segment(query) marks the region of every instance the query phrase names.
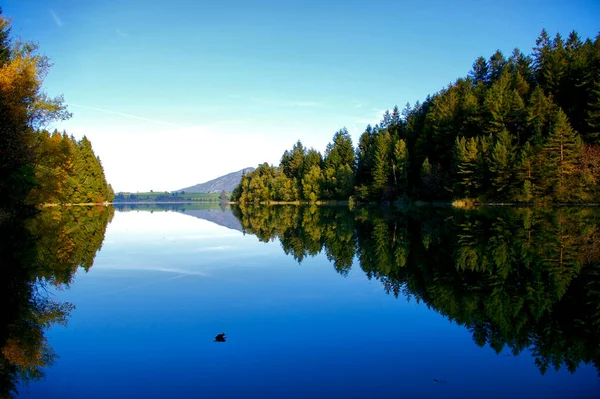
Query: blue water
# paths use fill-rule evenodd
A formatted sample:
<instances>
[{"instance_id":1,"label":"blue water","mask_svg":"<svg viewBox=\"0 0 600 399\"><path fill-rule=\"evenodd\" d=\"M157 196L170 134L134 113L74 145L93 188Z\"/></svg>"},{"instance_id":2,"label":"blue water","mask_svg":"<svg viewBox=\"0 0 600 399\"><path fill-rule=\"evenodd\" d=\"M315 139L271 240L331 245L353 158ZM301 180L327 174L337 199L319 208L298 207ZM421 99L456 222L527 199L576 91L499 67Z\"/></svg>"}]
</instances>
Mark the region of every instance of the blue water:
<instances>
[{"instance_id":1,"label":"blue water","mask_svg":"<svg viewBox=\"0 0 600 399\"><path fill-rule=\"evenodd\" d=\"M70 289L54 293L58 301L69 301L76 305L67 327L53 326L47 333L50 344L60 357L47 371L45 380L20 388L21 397L42 398L238 398L243 397L276 398L600 398L600 379L592 366L581 365L575 374L551 370L542 376L527 351L515 357L475 345L469 332L423 305L386 294L380 282L368 279L356 263L346 278L337 273L324 254L304 260L300 265L282 251L279 242L260 243L256 237L176 212L117 212L107 230L105 242L88 274L81 269ZM226 343L213 342L215 335L224 332L228 338Z\"/></svg>"}]
</instances>

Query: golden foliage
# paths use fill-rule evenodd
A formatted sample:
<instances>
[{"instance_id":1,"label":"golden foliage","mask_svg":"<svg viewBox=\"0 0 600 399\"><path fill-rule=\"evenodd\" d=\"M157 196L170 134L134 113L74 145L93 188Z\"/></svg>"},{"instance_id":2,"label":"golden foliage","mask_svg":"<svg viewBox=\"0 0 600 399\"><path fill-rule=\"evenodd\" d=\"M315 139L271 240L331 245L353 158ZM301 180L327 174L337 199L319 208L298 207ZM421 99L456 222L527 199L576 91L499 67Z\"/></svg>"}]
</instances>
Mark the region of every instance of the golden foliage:
<instances>
[{"instance_id":1,"label":"golden foliage","mask_svg":"<svg viewBox=\"0 0 600 399\"><path fill-rule=\"evenodd\" d=\"M25 124L30 127L37 128L46 124L52 120L63 120L69 118L70 114L66 110L62 97L49 98L41 87L50 67L49 57L39 55L37 45L21 41L17 41L11 48L11 55L10 60L0 67L0 100L9 112L15 122L19 124ZM0 27L10 27L10 21L0 16Z\"/></svg>"}]
</instances>

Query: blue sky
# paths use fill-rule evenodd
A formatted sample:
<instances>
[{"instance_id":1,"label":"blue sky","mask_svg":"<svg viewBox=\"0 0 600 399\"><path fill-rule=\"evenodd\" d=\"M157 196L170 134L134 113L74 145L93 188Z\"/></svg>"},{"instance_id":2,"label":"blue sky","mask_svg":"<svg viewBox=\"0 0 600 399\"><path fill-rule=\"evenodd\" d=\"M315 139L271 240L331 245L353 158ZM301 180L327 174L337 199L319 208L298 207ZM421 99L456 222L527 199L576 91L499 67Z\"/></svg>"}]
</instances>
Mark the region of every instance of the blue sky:
<instances>
[{"instance_id":1,"label":"blue sky","mask_svg":"<svg viewBox=\"0 0 600 399\"><path fill-rule=\"evenodd\" d=\"M378 123L383 110L424 99L457 78L466 75L478 55L488 58L499 48L507 57L515 46L529 54L542 28L566 36L574 28L583 38L596 36L600 30L600 1L340 1L202 1L105 0L101 1L55 0L1 0L5 16L12 17L14 35L36 42L54 65L44 84L50 95L63 94L73 116L72 120L51 126L66 130L78 138L87 134L102 161L108 179L117 191L177 190L264 161L277 164L283 151L300 139L306 145L322 152L336 130L346 126L355 142L368 123Z\"/></svg>"}]
</instances>

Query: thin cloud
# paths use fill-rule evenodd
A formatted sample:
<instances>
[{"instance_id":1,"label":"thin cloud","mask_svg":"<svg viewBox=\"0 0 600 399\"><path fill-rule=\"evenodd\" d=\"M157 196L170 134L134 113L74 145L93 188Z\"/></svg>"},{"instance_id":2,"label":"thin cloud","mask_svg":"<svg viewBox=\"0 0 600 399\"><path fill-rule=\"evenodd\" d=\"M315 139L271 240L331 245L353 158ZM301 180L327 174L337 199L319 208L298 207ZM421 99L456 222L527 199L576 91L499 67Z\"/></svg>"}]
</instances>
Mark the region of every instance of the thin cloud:
<instances>
[{"instance_id":1,"label":"thin cloud","mask_svg":"<svg viewBox=\"0 0 600 399\"><path fill-rule=\"evenodd\" d=\"M319 107L324 105L320 102L312 101L291 101L270 99L270 98L255 97L251 99L251 100L259 104L272 106L293 107L291 108L302 107Z\"/></svg>"},{"instance_id":2,"label":"thin cloud","mask_svg":"<svg viewBox=\"0 0 600 399\"><path fill-rule=\"evenodd\" d=\"M238 94L230 94L226 96L231 99L251 101L257 104L272 106L286 107L290 108L303 107L320 107L325 104L319 102L307 100L280 100L272 98L258 97L248 97Z\"/></svg>"},{"instance_id":3,"label":"thin cloud","mask_svg":"<svg viewBox=\"0 0 600 399\"><path fill-rule=\"evenodd\" d=\"M50 9L50 13L53 19L57 26L62 27L63 25L62 21L61 20L57 14L54 10Z\"/></svg>"},{"instance_id":4,"label":"thin cloud","mask_svg":"<svg viewBox=\"0 0 600 399\"><path fill-rule=\"evenodd\" d=\"M116 111L100 108L85 106L74 104L70 104L68 105L77 108L85 109L116 115L133 119L145 121L174 127L183 128L189 127L188 126L174 123L170 122L163 121L142 117L136 115L128 114Z\"/></svg>"},{"instance_id":5,"label":"thin cloud","mask_svg":"<svg viewBox=\"0 0 600 399\"><path fill-rule=\"evenodd\" d=\"M119 28L117 28L116 31L117 35L121 36L122 37L129 37L130 35L128 33L124 32Z\"/></svg>"},{"instance_id":6,"label":"thin cloud","mask_svg":"<svg viewBox=\"0 0 600 399\"><path fill-rule=\"evenodd\" d=\"M291 103L292 106L303 107L317 107L322 105L321 103L312 101L297 101Z\"/></svg>"},{"instance_id":7,"label":"thin cloud","mask_svg":"<svg viewBox=\"0 0 600 399\"><path fill-rule=\"evenodd\" d=\"M373 125L377 124L382 121L384 113L387 110L383 109L372 108L372 110L371 115L365 118L366 117L360 118L355 120L354 124L369 124Z\"/></svg>"},{"instance_id":8,"label":"thin cloud","mask_svg":"<svg viewBox=\"0 0 600 399\"><path fill-rule=\"evenodd\" d=\"M123 288L107 291L93 295L93 297L101 296L111 294L119 293L130 290L156 284L164 283L171 280L178 279L183 277L192 276L208 276L208 274L201 272L195 272L181 271L176 269L156 268L122 268L122 267L117 270L147 270L164 272L171 273L178 273L177 275L169 278L156 280L138 284L128 286Z\"/></svg>"}]
</instances>

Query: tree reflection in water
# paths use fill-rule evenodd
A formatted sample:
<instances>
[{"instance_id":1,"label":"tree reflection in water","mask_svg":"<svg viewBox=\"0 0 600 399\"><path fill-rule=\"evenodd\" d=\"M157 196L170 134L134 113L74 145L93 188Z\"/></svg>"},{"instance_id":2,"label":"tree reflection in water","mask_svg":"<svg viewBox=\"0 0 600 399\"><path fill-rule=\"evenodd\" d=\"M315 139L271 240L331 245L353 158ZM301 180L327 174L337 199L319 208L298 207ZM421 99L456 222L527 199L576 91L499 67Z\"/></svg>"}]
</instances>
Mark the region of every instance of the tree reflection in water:
<instances>
[{"instance_id":1,"label":"tree reflection in water","mask_svg":"<svg viewBox=\"0 0 600 399\"><path fill-rule=\"evenodd\" d=\"M336 270L345 276L353 266L354 258L369 278L381 281L386 292L421 302L470 331L476 344L491 347L498 355L507 347L514 356L529 348L540 371L544 373L551 367L558 369L564 366L573 373L581 363L593 364L600 373L600 212L593 208L562 208L554 211L525 208L487 208L467 211L444 208L417 209L393 211L389 208L351 210L341 207L322 207L264 206L233 209L246 232L255 235L262 241L278 239L285 253L293 256L298 262L324 251Z\"/></svg>"},{"instance_id":2,"label":"tree reflection in water","mask_svg":"<svg viewBox=\"0 0 600 399\"><path fill-rule=\"evenodd\" d=\"M43 377L45 367L51 365L57 356L52 349L45 336L45 331L54 324L66 325L70 313L74 308L74 304L55 302L49 292L53 289L68 288L80 266L87 270L92 267L96 252L100 249L107 225L115 212L112 207L69 207L65 208L48 208L28 218L6 216L0 222L0 252L1 266L0 291L3 295L0 328L0 397L10 397L19 382L25 382Z\"/></svg>"}]
</instances>

